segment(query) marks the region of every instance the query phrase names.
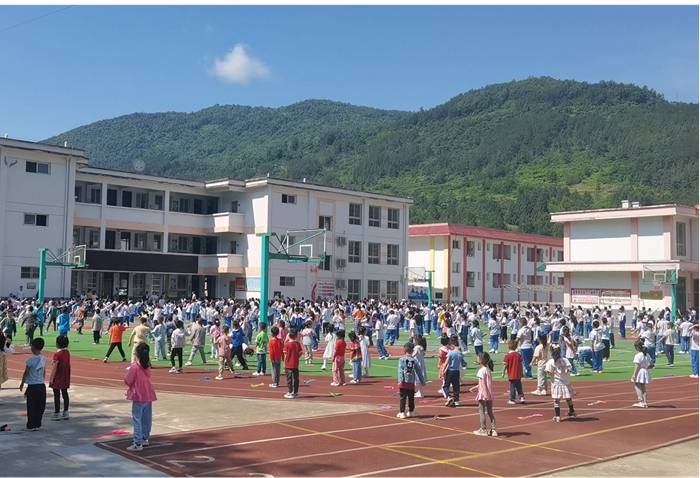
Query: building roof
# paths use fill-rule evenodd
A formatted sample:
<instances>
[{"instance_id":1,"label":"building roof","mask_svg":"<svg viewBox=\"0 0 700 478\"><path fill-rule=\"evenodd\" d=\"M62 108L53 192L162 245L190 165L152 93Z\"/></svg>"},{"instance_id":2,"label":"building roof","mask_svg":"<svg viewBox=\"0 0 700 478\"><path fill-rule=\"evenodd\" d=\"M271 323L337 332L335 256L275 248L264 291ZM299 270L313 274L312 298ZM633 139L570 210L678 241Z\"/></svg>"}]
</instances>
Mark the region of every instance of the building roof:
<instances>
[{"instance_id":1,"label":"building roof","mask_svg":"<svg viewBox=\"0 0 700 478\"><path fill-rule=\"evenodd\" d=\"M65 147L46 143L28 141L4 137L5 138L0 138L0 147L5 147L17 149L21 149L31 151L38 151L69 156L73 156L87 160L87 156L85 151L81 149Z\"/></svg>"},{"instance_id":2,"label":"building roof","mask_svg":"<svg viewBox=\"0 0 700 478\"><path fill-rule=\"evenodd\" d=\"M509 231L491 228L445 223L435 223L433 224L415 224L409 226L409 237L432 236L439 236L454 235L505 241L526 243L536 245L559 247L563 247L563 238L534 234Z\"/></svg>"},{"instance_id":3,"label":"building roof","mask_svg":"<svg viewBox=\"0 0 700 478\"><path fill-rule=\"evenodd\" d=\"M598 220L618 219L640 217L676 216L677 215L698 217L698 205L694 206L675 204L658 204L660 205L638 206L585 210L565 211L551 214L551 221L557 223Z\"/></svg>"}]
</instances>

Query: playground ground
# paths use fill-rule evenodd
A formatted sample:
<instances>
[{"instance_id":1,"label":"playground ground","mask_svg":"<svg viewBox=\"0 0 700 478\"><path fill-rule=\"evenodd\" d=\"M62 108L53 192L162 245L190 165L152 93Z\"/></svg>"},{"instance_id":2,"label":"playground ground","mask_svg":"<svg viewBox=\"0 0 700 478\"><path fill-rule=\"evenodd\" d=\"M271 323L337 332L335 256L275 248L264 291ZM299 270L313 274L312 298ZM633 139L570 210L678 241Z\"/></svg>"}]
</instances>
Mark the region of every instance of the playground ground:
<instances>
[{"instance_id":1,"label":"playground ground","mask_svg":"<svg viewBox=\"0 0 700 478\"><path fill-rule=\"evenodd\" d=\"M361 385L332 388L321 374L303 373L299 400L282 401L280 390L268 389L269 377L253 377L247 373L219 382L213 380L214 372L204 367L187 369L183 375L168 374L164 363L153 370L153 382L160 395L155 405L153 447L137 454L124 451L129 442L129 404L123 398L124 363L104 363L87 358L73 357L73 418L67 422L45 422L45 431L33 434L22 431L22 400L17 389L0 391L0 416L11 417L14 431L0 437L0 453L10 475L37 475L23 471L42 465L43 460L33 458L21 467L24 454L11 454L13 444L29 439L47 442L41 449L46 461L43 475L92 475L253 476L261 474L279 476L508 476L591 473L584 466L599 467L596 475L616 470L618 475L675 476L697 476L698 382L684 376L655 379L650 389L650 409L633 409L634 395L629 379L576 381L578 420L552 424L550 400L530 395L525 405L506 406L505 382L497 382L499 396L495 409L500 434L498 438L475 437L471 432L478 427L478 412L468 388L476 383L468 375L462 385L462 406L455 409L444 408L434 383L428 384L427 398L417 400L417 417L408 421L395 418L398 399L393 378L371 377ZM21 351L10 359L10 377L18 378L26 355ZM685 456L684 461L662 459L675 453ZM58 465L76 468L69 474ZM526 391L531 391L534 383L525 381ZM640 453L632 458L619 458Z\"/></svg>"}]
</instances>

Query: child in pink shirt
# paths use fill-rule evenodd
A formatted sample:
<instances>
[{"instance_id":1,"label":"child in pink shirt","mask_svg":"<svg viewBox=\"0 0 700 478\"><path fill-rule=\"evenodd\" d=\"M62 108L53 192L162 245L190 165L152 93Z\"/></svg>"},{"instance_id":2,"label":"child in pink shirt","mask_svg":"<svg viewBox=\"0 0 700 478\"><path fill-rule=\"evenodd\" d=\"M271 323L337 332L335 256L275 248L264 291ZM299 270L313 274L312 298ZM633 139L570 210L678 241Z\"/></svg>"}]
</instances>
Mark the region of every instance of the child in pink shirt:
<instances>
[{"instance_id":1,"label":"child in pink shirt","mask_svg":"<svg viewBox=\"0 0 700 478\"><path fill-rule=\"evenodd\" d=\"M136 359L127 370L124 382L128 387L126 398L132 402L132 420L134 428L133 439L133 444L126 449L130 451L141 451L144 446L148 447L152 423L152 402L157 400L154 388L150 378L150 349L147 343L141 342L135 346L134 353Z\"/></svg>"},{"instance_id":2,"label":"child in pink shirt","mask_svg":"<svg viewBox=\"0 0 700 478\"><path fill-rule=\"evenodd\" d=\"M216 376L216 380L224 380L223 372L226 367L235 376L231 360L231 355L232 351L231 346L231 337L229 334L229 326L224 325L216 340L215 345L218 357L218 375Z\"/></svg>"},{"instance_id":3,"label":"child in pink shirt","mask_svg":"<svg viewBox=\"0 0 700 478\"><path fill-rule=\"evenodd\" d=\"M474 431L474 434L480 436L498 436L496 429L496 425L492 407L493 406L494 394L492 378L493 363L488 353L484 352L478 356L481 367L477 373L479 383L476 387L478 390L476 397L478 404L481 426L479 430ZM490 432L487 432L486 425L486 413L490 417Z\"/></svg>"}]
</instances>

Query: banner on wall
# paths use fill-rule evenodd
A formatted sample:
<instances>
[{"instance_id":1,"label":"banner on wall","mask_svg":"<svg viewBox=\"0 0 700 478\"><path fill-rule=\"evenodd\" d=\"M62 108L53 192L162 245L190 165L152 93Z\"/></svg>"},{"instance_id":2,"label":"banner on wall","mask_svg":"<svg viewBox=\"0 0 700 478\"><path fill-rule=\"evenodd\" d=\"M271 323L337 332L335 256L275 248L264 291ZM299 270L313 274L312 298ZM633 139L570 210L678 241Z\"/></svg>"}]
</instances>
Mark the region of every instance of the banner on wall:
<instances>
[{"instance_id":1,"label":"banner on wall","mask_svg":"<svg viewBox=\"0 0 700 478\"><path fill-rule=\"evenodd\" d=\"M410 285L408 293L408 299L414 301L428 301L428 292L427 287L422 287L414 285Z\"/></svg>"},{"instance_id":2,"label":"banner on wall","mask_svg":"<svg viewBox=\"0 0 700 478\"><path fill-rule=\"evenodd\" d=\"M580 304L584 304L599 305L600 289L576 288L571 288L571 303Z\"/></svg>"},{"instance_id":3,"label":"banner on wall","mask_svg":"<svg viewBox=\"0 0 700 478\"><path fill-rule=\"evenodd\" d=\"M652 290L648 291L640 292L639 297L643 300L663 300L664 296L664 294L662 290Z\"/></svg>"},{"instance_id":4,"label":"banner on wall","mask_svg":"<svg viewBox=\"0 0 700 478\"><path fill-rule=\"evenodd\" d=\"M239 277L235 278L235 290L238 291L246 291L247 289L246 278L244 277Z\"/></svg>"},{"instance_id":5,"label":"banner on wall","mask_svg":"<svg viewBox=\"0 0 700 478\"><path fill-rule=\"evenodd\" d=\"M631 289L602 289L600 293L600 305L618 305L626 306L631 305Z\"/></svg>"},{"instance_id":6,"label":"banner on wall","mask_svg":"<svg viewBox=\"0 0 700 478\"><path fill-rule=\"evenodd\" d=\"M317 281L313 286L311 292L311 296L314 301L318 298L333 298L335 295L335 285L333 281Z\"/></svg>"}]
</instances>

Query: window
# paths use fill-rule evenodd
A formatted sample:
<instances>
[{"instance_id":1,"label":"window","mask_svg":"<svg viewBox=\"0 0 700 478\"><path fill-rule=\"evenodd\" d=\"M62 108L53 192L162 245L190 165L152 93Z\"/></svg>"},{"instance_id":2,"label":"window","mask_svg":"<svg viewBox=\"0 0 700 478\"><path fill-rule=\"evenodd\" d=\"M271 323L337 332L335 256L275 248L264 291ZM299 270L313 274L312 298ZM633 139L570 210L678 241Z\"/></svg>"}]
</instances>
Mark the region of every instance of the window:
<instances>
[{"instance_id":1,"label":"window","mask_svg":"<svg viewBox=\"0 0 700 478\"><path fill-rule=\"evenodd\" d=\"M124 207L132 207L132 193L133 192L124 190L123 192L122 190L122 202L121 206Z\"/></svg>"},{"instance_id":2,"label":"window","mask_svg":"<svg viewBox=\"0 0 700 478\"><path fill-rule=\"evenodd\" d=\"M155 251L161 251L162 249L162 238L161 234L153 234L152 250Z\"/></svg>"},{"instance_id":3,"label":"window","mask_svg":"<svg viewBox=\"0 0 700 478\"><path fill-rule=\"evenodd\" d=\"M378 280L368 280L367 283L367 292L368 298L379 298L380 294L380 281Z\"/></svg>"},{"instance_id":4,"label":"window","mask_svg":"<svg viewBox=\"0 0 700 478\"><path fill-rule=\"evenodd\" d=\"M189 288L189 277L186 275L178 275L177 278L177 289L180 290L188 290Z\"/></svg>"},{"instance_id":5,"label":"window","mask_svg":"<svg viewBox=\"0 0 700 478\"><path fill-rule=\"evenodd\" d=\"M386 265L399 265L399 244L387 244L387 256Z\"/></svg>"},{"instance_id":6,"label":"window","mask_svg":"<svg viewBox=\"0 0 700 478\"><path fill-rule=\"evenodd\" d=\"M159 210L163 210L163 196L159 194L154 196L154 209Z\"/></svg>"},{"instance_id":7,"label":"window","mask_svg":"<svg viewBox=\"0 0 700 478\"><path fill-rule=\"evenodd\" d=\"M178 252L187 252L192 248L189 245L188 237L181 236L177 238L177 248Z\"/></svg>"},{"instance_id":8,"label":"window","mask_svg":"<svg viewBox=\"0 0 700 478\"><path fill-rule=\"evenodd\" d=\"M25 171L31 173L50 174L50 168L49 163L35 162L27 161L25 167Z\"/></svg>"},{"instance_id":9,"label":"window","mask_svg":"<svg viewBox=\"0 0 700 478\"><path fill-rule=\"evenodd\" d=\"M30 214L24 213L24 225L30 225L46 227L48 224L48 216L44 214Z\"/></svg>"},{"instance_id":10,"label":"window","mask_svg":"<svg viewBox=\"0 0 700 478\"><path fill-rule=\"evenodd\" d=\"M369 206L369 216L368 225L371 227L381 227L381 207L377 206Z\"/></svg>"},{"instance_id":11,"label":"window","mask_svg":"<svg viewBox=\"0 0 700 478\"><path fill-rule=\"evenodd\" d=\"M145 233L134 233L134 249L137 250L145 250L146 248L146 242L147 234Z\"/></svg>"},{"instance_id":12,"label":"window","mask_svg":"<svg viewBox=\"0 0 700 478\"><path fill-rule=\"evenodd\" d=\"M93 272L87 271L85 274L85 281L86 289L91 290L95 290L97 287L98 278L98 274L97 272Z\"/></svg>"},{"instance_id":13,"label":"window","mask_svg":"<svg viewBox=\"0 0 700 478\"><path fill-rule=\"evenodd\" d=\"M686 223L682 222L676 222L676 256L686 256Z\"/></svg>"},{"instance_id":14,"label":"window","mask_svg":"<svg viewBox=\"0 0 700 478\"><path fill-rule=\"evenodd\" d=\"M37 267L21 267L21 279L38 279L39 277L39 268Z\"/></svg>"},{"instance_id":15,"label":"window","mask_svg":"<svg viewBox=\"0 0 700 478\"><path fill-rule=\"evenodd\" d=\"M279 285L285 287L294 287L295 285L295 277L291 276L280 276L280 278Z\"/></svg>"},{"instance_id":16,"label":"window","mask_svg":"<svg viewBox=\"0 0 700 478\"><path fill-rule=\"evenodd\" d=\"M148 206L148 193L142 192L139 192L135 193L135 203L134 207L146 209Z\"/></svg>"},{"instance_id":17,"label":"window","mask_svg":"<svg viewBox=\"0 0 700 478\"><path fill-rule=\"evenodd\" d=\"M458 298L460 294L460 287L458 286L451 286L451 297L454 298Z\"/></svg>"},{"instance_id":18,"label":"window","mask_svg":"<svg viewBox=\"0 0 700 478\"><path fill-rule=\"evenodd\" d=\"M281 202L285 204L296 204L296 195L284 194L282 194Z\"/></svg>"},{"instance_id":19,"label":"window","mask_svg":"<svg viewBox=\"0 0 700 478\"><path fill-rule=\"evenodd\" d=\"M361 263L361 253L362 245L361 241L354 241L350 240L352 241L348 241L348 263Z\"/></svg>"},{"instance_id":20,"label":"window","mask_svg":"<svg viewBox=\"0 0 700 478\"><path fill-rule=\"evenodd\" d=\"M331 264L332 256L328 255L324 255L326 256L323 256L323 261L319 266L320 269L326 271L330 271L331 269Z\"/></svg>"},{"instance_id":21,"label":"window","mask_svg":"<svg viewBox=\"0 0 700 478\"><path fill-rule=\"evenodd\" d=\"M132 277L132 281L133 289L132 293L137 296L141 295L145 292L145 288L146 278L144 273L135 273Z\"/></svg>"},{"instance_id":22,"label":"window","mask_svg":"<svg viewBox=\"0 0 700 478\"><path fill-rule=\"evenodd\" d=\"M237 254L238 248L238 241L233 240L231 241L230 242L230 254Z\"/></svg>"},{"instance_id":23,"label":"window","mask_svg":"<svg viewBox=\"0 0 700 478\"><path fill-rule=\"evenodd\" d=\"M467 272L467 287L475 287L475 273L473 272Z\"/></svg>"},{"instance_id":24,"label":"window","mask_svg":"<svg viewBox=\"0 0 700 478\"><path fill-rule=\"evenodd\" d=\"M460 263L458 262L453 262L452 265L452 273L460 273Z\"/></svg>"},{"instance_id":25,"label":"window","mask_svg":"<svg viewBox=\"0 0 700 478\"><path fill-rule=\"evenodd\" d=\"M380 253L381 245L378 243L368 243L368 257L367 264L380 264Z\"/></svg>"},{"instance_id":26,"label":"window","mask_svg":"<svg viewBox=\"0 0 700 478\"><path fill-rule=\"evenodd\" d=\"M527 259L526 257L527 262L543 262L544 250L540 248L536 249L532 247L528 247L527 250Z\"/></svg>"},{"instance_id":27,"label":"window","mask_svg":"<svg viewBox=\"0 0 700 478\"><path fill-rule=\"evenodd\" d=\"M503 286L510 284L511 275L507 274L493 273L492 276L492 288L500 288Z\"/></svg>"},{"instance_id":28,"label":"window","mask_svg":"<svg viewBox=\"0 0 700 478\"><path fill-rule=\"evenodd\" d=\"M193 199L193 213L196 214L202 214L203 212L203 203L201 199Z\"/></svg>"},{"instance_id":29,"label":"window","mask_svg":"<svg viewBox=\"0 0 700 478\"><path fill-rule=\"evenodd\" d=\"M324 229L328 231L330 231L332 227L332 217L330 216L319 216L318 227L320 229Z\"/></svg>"},{"instance_id":30,"label":"window","mask_svg":"<svg viewBox=\"0 0 700 478\"><path fill-rule=\"evenodd\" d=\"M435 294L435 299L440 300L444 299L443 298L443 293L441 292L436 291Z\"/></svg>"},{"instance_id":31,"label":"window","mask_svg":"<svg viewBox=\"0 0 700 478\"><path fill-rule=\"evenodd\" d=\"M394 300L398 300L398 289L399 285L398 281L386 281L386 298Z\"/></svg>"},{"instance_id":32,"label":"window","mask_svg":"<svg viewBox=\"0 0 700 478\"><path fill-rule=\"evenodd\" d=\"M557 250L557 261L562 262L564 259L564 255L563 251L559 250L558 252Z\"/></svg>"},{"instance_id":33,"label":"window","mask_svg":"<svg viewBox=\"0 0 700 478\"><path fill-rule=\"evenodd\" d=\"M474 257L475 253L474 241L467 241L467 256L470 257Z\"/></svg>"},{"instance_id":34,"label":"window","mask_svg":"<svg viewBox=\"0 0 700 478\"><path fill-rule=\"evenodd\" d=\"M231 201L231 205L230 210L231 213L238 213L239 211L239 206L240 206L238 201Z\"/></svg>"},{"instance_id":35,"label":"window","mask_svg":"<svg viewBox=\"0 0 700 478\"><path fill-rule=\"evenodd\" d=\"M390 208L388 210L388 218L387 227L390 229L399 229L400 219L400 209Z\"/></svg>"},{"instance_id":36,"label":"window","mask_svg":"<svg viewBox=\"0 0 700 478\"><path fill-rule=\"evenodd\" d=\"M562 286L564 285L564 277L557 277L556 280L557 285Z\"/></svg>"},{"instance_id":37,"label":"window","mask_svg":"<svg viewBox=\"0 0 700 478\"><path fill-rule=\"evenodd\" d=\"M480 281L481 281L481 272L477 272L477 280Z\"/></svg>"},{"instance_id":38,"label":"window","mask_svg":"<svg viewBox=\"0 0 700 478\"><path fill-rule=\"evenodd\" d=\"M115 189L108 189L107 192L107 205L114 206L118 205L117 204L117 190Z\"/></svg>"},{"instance_id":39,"label":"window","mask_svg":"<svg viewBox=\"0 0 700 478\"><path fill-rule=\"evenodd\" d=\"M456 239L453 239L452 242L452 249L459 250L460 248L460 240Z\"/></svg>"},{"instance_id":40,"label":"window","mask_svg":"<svg viewBox=\"0 0 700 478\"><path fill-rule=\"evenodd\" d=\"M92 186L93 187L88 187L89 201L89 203L96 204L100 204L101 202L101 188Z\"/></svg>"},{"instance_id":41,"label":"window","mask_svg":"<svg viewBox=\"0 0 700 478\"><path fill-rule=\"evenodd\" d=\"M83 190L82 186L76 185L75 188L75 192L74 194L76 203L77 202L84 202L83 197Z\"/></svg>"},{"instance_id":42,"label":"window","mask_svg":"<svg viewBox=\"0 0 700 478\"><path fill-rule=\"evenodd\" d=\"M544 277L540 275L528 275L527 278L527 285L543 285L544 283Z\"/></svg>"},{"instance_id":43,"label":"window","mask_svg":"<svg viewBox=\"0 0 700 478\"><path fill-rule=\"evenodd\" d=\"M92 230L92 229L88 231L88 236L87 247L90 248L99 248L99 241L100 231L98 230Z\"/></svg>"},{"instance_id":44,"label":"window","mask_svg":"<svg viewBox=\"0 0 700 478\"><path fill-rule=\"evenodd\" d=\"M362 225L362 205L358 204L350 203L349 206L349 224L354 225Z\"/></svg>"},{"instance_id":45,"label":"window","mask_svg":"<svg viewBox=\"0 0 700 478\"><path fill-rule=\"evenodd\" d=\"M361 281L358 279L348 279L347 284L347 288L348 294L347 296L348 300L358 301L361 297Z\"/></svg>"}]
</instances>

